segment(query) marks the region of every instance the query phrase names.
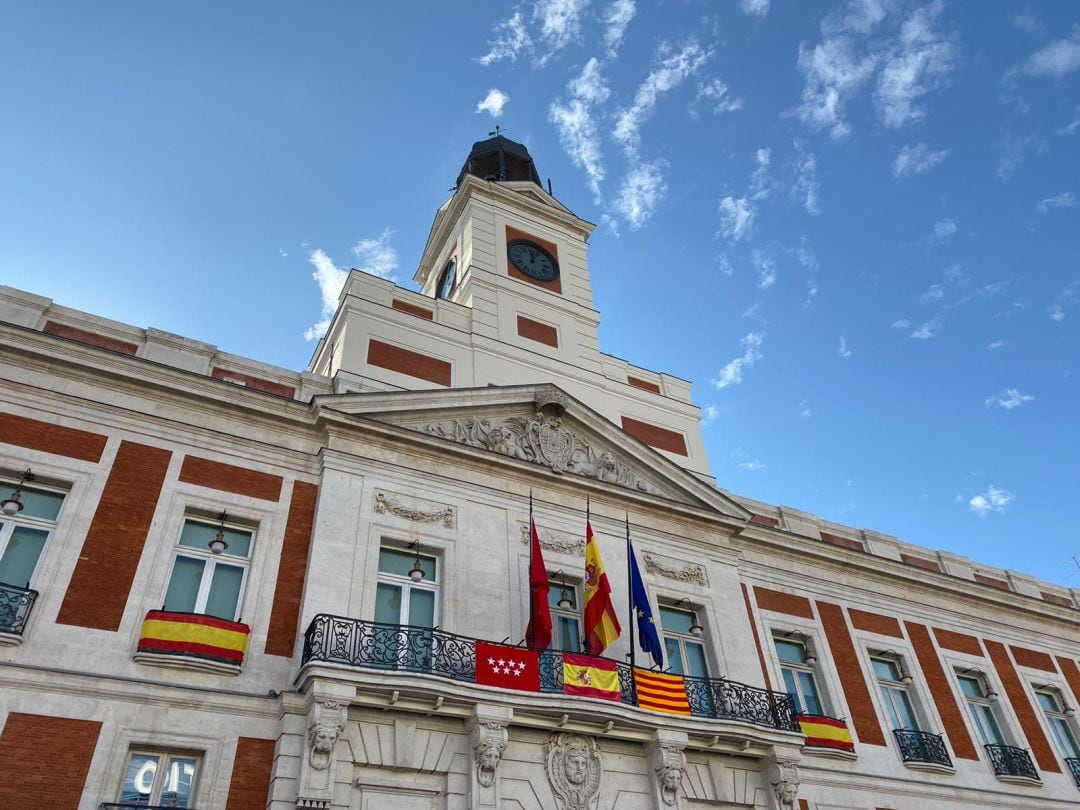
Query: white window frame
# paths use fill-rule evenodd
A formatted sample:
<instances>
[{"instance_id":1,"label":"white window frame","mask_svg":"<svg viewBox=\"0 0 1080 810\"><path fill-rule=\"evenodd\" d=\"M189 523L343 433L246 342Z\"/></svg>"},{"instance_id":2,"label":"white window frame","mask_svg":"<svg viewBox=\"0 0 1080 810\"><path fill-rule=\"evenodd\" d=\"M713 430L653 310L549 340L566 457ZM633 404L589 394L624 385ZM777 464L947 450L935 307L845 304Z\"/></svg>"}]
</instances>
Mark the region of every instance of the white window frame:
<instances>
[{"instance_id":1,"label":"white window frame","mask_svg":"<svg viewBox=\"0 0 1080 810\"><path fill-rule=\"evenodd\" d=\"M953 671L960 699L965 703L968 709L968 719L972 726L976 740L981 741L979 745L995 744L1014 745L1014 738L999 703L988 696L992 694L999 695L998 691L985 673L977 669L954 666ZM987 707L995 723L1000 739L1000 743L991 743L984 740L981 721L976 717L973 706ZM985 697L973 698L965 693L961 684L963 678L977 681Z\"/></svg>"},{"instance_id":2,"label":"white window frame","mask_svg":"<svg viewBox=\"0 0 1080 810\"><path fill-rule=\"evenodd\" d=\"M906 684L901 680L889 680L880 678L873 665L875 660L886 661L895 664L900 672L911 676L911 671L905 663L905 656L895 650L887 651L871 650L869 653L870 675L876 687L877 698L881 703L885 720L892 726L894 713L899 716L895 703L891 706L886 704L885 700L894 701L893 692L904 692L915 727L911 728L904 726L898 728L894 727L890 730L909 730L930 732L919 698L917 690L912 688L913 684ZM884 693L886 688L890 693L887 699Z\"/></svg>"},{"instance_id":3,"label":"white window frame","mask_svg":"<svg viewBox=\"0 0 1080 810\"><path fill-rule=\"evenodd\" d=\"M801 631L786 631L773 628L769 636L773 642L771 652L773 658L776 663L779 677L779 683L787 687L783 677L783 672L785 668L809 674L813 682L821 712L819 716L832 717L830 702L818 675L817 668L806 663L796 664L781 660L775 644L776 640L799 645L804 649L804 657L808 654L812 655L814 650L818 648L817 644L811 645L811 638L805 633ZM802 690L799 678L794 678L797 689L795 699L803 709L800 713L810 715Z\"/></svg>"},{"instance_id":4,"label":"white window frame","mask_svg":"<svg viewBox=\"0 0 1080 810\"><path fill-rule=\"evenodd\" d=\"M565 590L572 594L575 607L569 610L565 610L549 604L552 620L553 630L552 649L566 652L581 653L585 642L583 618L583 611L581 583L560 578L558 582L553 582L552 577L558 575L549 573L550 590L560 592ZM569 649L563 641L557 618L571 619L577 624L579 645L576 649Z\"/></svg>"},{"instance_id":5,"label":"white window frame","mask_svg":"<svg viewBox=\"0 0 1080 810\"><path fill-rule=\"evenodd\" d=\"M4 554L16 528L21 526L47 532L46 536L29 580L23 583L3 583L18 588L32 588L39 573L55 532L61 521L71 490L30 481L20 486L17 478L3 477L0 481L0 500L10 497L10 493L17 489L35 489L64 496L55 521L51 521L25 515L25 509L17 515L11 516L0 514L0 558Z\"/></svg>"},{"instance_id":6,"label":"white window frame","mask_svg":"<svg viewBox=\"0 0 1080 810\"><path fill-rule=\"evenodd\" d=\"M156 756L161 757L155 773L147 806L153 807L168 806L163 804L162 794L165 786L164 781L169 762L174 759L195 759L196 765L188 803L190 807L198 807L198 793L203 776L205 759L204 752L165 748L148 745L131 746L124 757L119 786L116 791L117 802L122 802L124 782L133 756Z\"/></svg>"},{"instance_id":7,"label":"white window frame","mask_svg":"<svg viewBox=\"0 0 1080 810\"><path fill-rule=\"evenodd\" d=\"M1075 716L1070 716L1066 710L1072 706L1066 699L1064 690L1058 685L1051 683L1044 684L1032 684L1036 705L1047 727L1055 748L1062 758L1080 758L1080 736L1077 732L1077 724ZM1060 720L1070 735L1073 746L1076 750L1076 757L1071 756L1062 744L1054 726L1054 720ZM1043 707L1039 698L1040 693L1049 695L1060 709L1056 711L1051 711Z\"/></svg>"},{"instance_id":8,"label":"white window frame","mask_svg":"<svg viewBox=\"0 0 1080 810\"><path fill-rule=\"evenodd\" d=\"M398 625L403 626L412 626L408 620L408 613L411 607L411 593L413 589L430 591L434 593L434 603L432 629L440 626L442 573L443 561L441 555L433 553L425 553L421 547L420 557L435 560L435 576L430 578L427 576L419 582L414 583L408 576L398 575L384 572L379 569L378 554L376 560L376 591L380 582L402 587L402 594ZM415 548L406 543L385 539L380 543L379 552L384 549L412 554L416 553Z\"/></svg>"},{"instance_id":9,"label":"white window frame","mask_svg":"<svg viewBox=\"0 0 1080 810\"><path fill-rule=\"evenodd\" d=\"M695 604L686 600L690 605L681 604L677 601L661 598L658 602L656 619L659 619L659 635L664 648L665 656L668 656L666 643L668 638L676 640L679 645L684 669L689 669L686 665L690 662L685 653L686 644L691 644L701 647L705 670L703 675L698 676L685 672L685 677L697 677L712 678L709 650L705 642L707 633L701 621L701 609ZM703 636L696 637L689 633L669 629L664 626L662 614L665 610L688 614L692 617L692 621L703 627ZM671 663L669 659L666 665L669 669Z\"/></svg>"},{"instance_id":10,"label":"white window frame","mask_svg":"<svg viewBox=\"0 0 1080 810\"><path fill-rule=\"evenodd\" d=\"M208 547L204 551L195 547L180 545L180 539L185 525L190 522L198 523L216 528L221 522L204 514L184 514L175 542L169 572L165 580L161 596L163 606L179 557L186 557L205 561L203 571L192 614L205 615L206 604L213 579L213 573L219 563L242 569L242 576L235 610L232 621L239 622L242 618L247 586L256 540L256 529L249 524L226 519L224 526L228 529L247 533L250 537L247 558L225 553L220 555L213 554Z\"/></svg>"}]
</instances>

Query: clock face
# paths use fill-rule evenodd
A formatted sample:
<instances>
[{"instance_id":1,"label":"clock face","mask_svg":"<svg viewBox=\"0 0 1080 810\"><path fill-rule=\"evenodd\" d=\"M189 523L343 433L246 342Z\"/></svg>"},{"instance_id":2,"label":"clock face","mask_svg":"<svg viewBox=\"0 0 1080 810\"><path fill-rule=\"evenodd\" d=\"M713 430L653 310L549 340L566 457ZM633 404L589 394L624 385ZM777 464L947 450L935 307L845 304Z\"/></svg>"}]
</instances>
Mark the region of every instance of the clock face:
<instances>
[{"instance_id":1,"label":"clock face","mask_svg":"<svg viewBox=\"0 0 1080 810\"><path fill-rule=\"evenodd\" d=\"M513 240L508 243L508 258L515 267L527 276L537 281L544 282L553 281L559 277L559 266L557 261L547 250L535 243L527 240Z\"/></svg>"},{"instance_id":2,"label":"clock face","mask_svg":"<svg viewBox=\"0 0 1080 810\"><path fill-rule=\"evenodd\" d=\"M436 299L447 299L453 289L456 279L456 259L450 259L440 275L437 285L435 295Z\"/></svg>"}]
</instances>

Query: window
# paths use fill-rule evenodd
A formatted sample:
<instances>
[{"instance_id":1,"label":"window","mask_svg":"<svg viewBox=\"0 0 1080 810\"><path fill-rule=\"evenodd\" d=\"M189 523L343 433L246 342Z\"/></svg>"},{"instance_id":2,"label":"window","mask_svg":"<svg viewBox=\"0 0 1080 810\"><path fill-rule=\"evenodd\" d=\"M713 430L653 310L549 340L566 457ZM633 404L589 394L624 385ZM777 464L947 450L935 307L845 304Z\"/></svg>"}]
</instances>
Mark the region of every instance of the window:
<instances>
[{"instance_id":1,"label":"window","mask_svg":"<svg viewBox=\"0 0 1080 810\"><path fill-rule=\"evenodd\" d=\"M434 628L437 620L437 601L439 572L436 558L400 549L385 546L380 549L379 556L376 596L375 621L395 625L411 625L427 628ZM409 576L418 560L424 576L415 582Z\"/></svg>"},{"instance_id":2,"label":"window","mask_svg":"<svg viewBox=\"0 0 1080 810\"><path fill-rule=\"evenodd\" d=\"M996 698L996 693L988 689L983 678L977 675L958 674L959 683L980 738L983 744L1001 745L1005 743L992 703Z\"/></svg>"},{"instance_id":3,"label":"window","mask_svg":"<svg viewBox=\"0 0 1080 810\"><path fill-rule=\"evenodd\" d=\"M132 751L129 756L119 801L123 807L148 807L190 808L199 765L198 755L150 751Z\"/></svg>"},{"instance_id":4,"label":"window","mask_svg":"<svg viewBox=\"0 0 1080 810\"><path fill-rule=\"evenodd\" d=\"M807 663L807 651L804 643L796 639L778 637L773 640L786 690L791 696L795 704L796 713L812 715L824 715L811 665Z\"/></svg>"},{"instance_id":5,"label":"window","mask_svg":"<svg viewBox=\"0 0 1080 810\"><path fill-rule=\"evenodd\" d=\"M237 526L190 518L185 521L178 544L171 574L163 603L163 610L203 614L231 621L238 621L241 615L243 591L248 569L253 535L251 531ZM209 547L220 529L228 546L221 554L214 554Z\"/></svg>"},{"instance_id":6,"label":"window","mask_svg":"<svg viewBox=\"0 0 1080 810\"><path fill-rule=\"evenodd\" d=\"M552 649L576 653L582 651L581 632L581 618L577 586L564 582L549 589L548 596L553 628ZM568 603L561 605L562 601Z\"/></svg>"},{"instance_id":7,"label":"window","mask_svg":"<svg viewBox=\"0 0 1080 810\"><path fill-rule=\"evenodd\" d=\"M1058 692L1052 689L1038 689L1035 694L1040 707L1043 711L1059 748L1065 757L1073 759L1080 758L1080 748L1077 744L1068 712Z\"/></svg>"},{"instance_id":8,"label":"window","mask_svg":"<svg viewBox=\"0 0 1080 810\"><path fill-rule=\"evenodd\" d=\"M699 677L707 677L708 673L703 643L699 640L702 631L695 612L690 610L661 605L659 610L666 654L670 671L675 674Z\"/></svg>"},{"instance_id":9,"label":"window","mask_svg":"<svg viewBox=\"0 0 1080 810\"><path fill-rule=\"evenodd\" d=\"M14 516L0 515L0 583L19 588L29 588L46 543L55 527L58 515L64 499L64 493L40 487L18 486L16 482L0 481L0 491L6 499L10 491L20 488L23 509ZM5 623L0 615L0 627Z\"/></svg>"},{"instance_id":10,"label":"window","mask_svg":"<svg viewBox=\"0 0 1080 810\"><path fill-rule=\"evenodd\" d=\"M871 657L874 672L888 717L894 730L906 729L920 730L908 692L908 685L911 681L911 676L906 673L898 659L879 657Z\"/></svg>"}]
</instances>

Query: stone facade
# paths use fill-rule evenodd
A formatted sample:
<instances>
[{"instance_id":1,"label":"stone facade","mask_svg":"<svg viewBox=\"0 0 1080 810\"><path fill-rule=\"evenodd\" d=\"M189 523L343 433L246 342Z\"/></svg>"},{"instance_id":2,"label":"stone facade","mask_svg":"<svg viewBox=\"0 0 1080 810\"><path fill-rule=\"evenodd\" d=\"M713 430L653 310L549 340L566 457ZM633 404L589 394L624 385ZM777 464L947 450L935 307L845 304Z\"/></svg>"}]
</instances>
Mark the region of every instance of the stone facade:
<instances>
[{"instance_id":1,"label":"stone facade","mask_svg":"<svg viewBox=\"0 0 1080 810\"><path fill-rule=\"evenodd\" d=\"M296 373L226 354L199 341L111 322L11 288L0 288L0 493L5 499L28 467L35 487L64 499L55 519L0 518L47 533L28 584L7 583L0 605L0 805L90 809L120 801L125 779L159 800L169 785L132 756L194 762L190 808L515 809L532 810L986 808L1073 808L1080 796L1056 720L1080 737L1070 706L1080 705L1078 593L1021 575L723 492L711 480L688 384L599 353L584 247L591 227L527 181L484 182L468 175L438 214L417 275L420 294L354 272L309 372ZM475 683L472 639L519 644L528 621L529 502L555 589L580 586L586 502L621 617L628 615L625 534L628 522L652 606L692 615L707 674L694 693L692 716L654 712L628 702L570 696L557 687L525 692ZM234 616L214 622L167 606L188 521L249 536L251 551L196 559L243 569ZM824 714L849 731L854 746L829 747L782 719L785 681L775 641L799 644ZM562 269L561 293L519 280L506 267L506 234L530 234L556 248ZM371 337L451 363L449 387L367 362ZM874 667L891 661L923 735L903 745ZM985 746L962 689L963 677L981 683L1010 758L1004 767ZM686 455L649 445L620 428L626 416L684 436ZM407 576L386 572L385 553L417 561L423 572L415 603ZM516 315L558 327L557 347L518 334ZM460 276L448 299L434 300L436 278L452 254ZM408 602L413 630L371 623ZM624 668L631 646L625 631L605 655ZM1043 710L1045 694L1060 701L1056 716Z\"/></svg>"}]
</instances>

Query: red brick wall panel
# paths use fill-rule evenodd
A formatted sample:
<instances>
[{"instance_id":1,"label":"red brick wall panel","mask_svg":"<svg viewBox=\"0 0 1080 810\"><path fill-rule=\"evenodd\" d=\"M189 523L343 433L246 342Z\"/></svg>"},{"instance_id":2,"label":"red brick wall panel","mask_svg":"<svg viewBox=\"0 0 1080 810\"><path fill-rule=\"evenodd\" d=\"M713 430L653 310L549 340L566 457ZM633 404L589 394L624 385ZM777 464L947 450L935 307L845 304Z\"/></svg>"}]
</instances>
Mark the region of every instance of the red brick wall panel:
<instances>
[{"instance_id":1,"label":"red brick wall panel","mask_svg":"<svg viewBox=\"0 0 1080 810\"><path fill-rule=\"evenodd\" d=\"M375 366L444 386L450 387L452 379L452 367L449 362L408 349L373 339L369 342L367 362Z\"/></svg>"},{"instance_id":2,"label":"red brick wall panel","mask_svg":"<svg viewBox=\"0 0 1080 810\"><path fill-rule=\"evenodd\" d=\"M101 722L95 721L11 712L0 736L0 808L49 808L53 810L77 810L101 729Z\"/></svg>"},{"instance_id":3,"label":"red brick wall panel","mask_svg":"<svg viewBox=\"0 0 1080 810\"><path fill-rule=\"evenodd\" d=\"M754 586L755 601L760 609L811 619L815 618L810 601L803 597L758 586Z\"/></svg>"},{"instance_id":4,"label":"red brick wall panel","mask_svg":"<svg viewBox=\"0 0 1080 810\"><path fill-rule=\"evenodd\" d=\"M623 430L640 441L650 446L683 456L688 456L685 439L680 433L629 417L621 416Z\"/></svg>"},{"instance_id":5,"label":"red brick wall panel","mask_svg":"<svg viewBox=\"0 0 1080 810\"><path fill-rule=\"evenodd\" d=\"M560 269L560 277L550 282L541 282L526 275L516 268L507 255L507 263L508 275L512 278L560 294L562 293L561 278L561 266ZM531 241L546 249L558 261L558 250L556 244L508 226L505 232L507 244L515 239L523 239Z\"/></svg>"},{"instance_id":6,"label":"red brick wall panel","mask_svg":"<svg viewBox=\"0 0 1080 810\"><path fill-rule=\"evenodd\" d=\"M850 716L858 742L872 745L885 746L885 740L851 635L846 624L842 608L837 605L818 601L817 606L832 658L840 677Z\"/></svg>"},{"instance_id":7,"label":"red brick wall panel","mask_svg":"<svg viewBox=\"0 0 1080 810\"><path fill-rule=\"evenodd\" d=\"M434 320L434 311L398 299L394 299L391 303L392 308L420 318L425 319L430 321Z\"/></svg>"},{"instance_id":8,"label":"red brick wall panel","mask_svg":"<svg viewBox=\"0 0 1080 810\"><path fill-rule=\"evenodd\" d=\"M978 573L974 573L973 576L976 582L996 588L1007 591L1011 590L1007 581Z\"/></svg>"},{"instance_id":9,"label":"red brick wall panel","mask_svg":"<svg viewBox=\"0 0 1080 810\"><path fill-rule=\"evenodd\" d=\"M1064 596L1045 592L1041 592L1041 596L1043 600L1051 603L1066 607L1072 607L1074 606L1072 602L1069 598Z\"/></svg>"},{"instance_id":10,"label":"red brick wall panel","mask_svg":"<svg viewBox=\"0 0 1080 810\"><path fill-rule=\"evenodd\" d=\"M856 609L849 609L849 613L853 627L860 630L897 638L904 638L899 623L896 618L875 613Z\"/></svg>"},{"instance_id":11,"label":"red brick wall panel","mask_svg":"<svg viewBox=\"0 0 1080 810\"><path fill-rule=\"evenodd\" d=\"M832 545L856 551L864 552L865 548L862 542L858 540L843 537L822 531L820 535L822 541Z\"/></svg>"},{"instance_id":12,"label":"red brick wall panel","mask_svg":"<svg viewBox=\"0 0 1080 810\"><path fill-rule=\"evenodd\" d=\"M118 629L156 508L172 454L169 450L123 441L119 448L87 534L57 617L57 623L113 631Z\"/></svg>"},{"instance_id":13,"label":"red brick wall panel","mask_svg":"<svg viewBox=\"0 0 1080 810\"><path fill-rule=\"evenodd\" d=\"M283 479L279 476L189 455L185 457L179 477L180 481L208 488L275 502L279 500Z\"/></svg>"},{"instance_id":14,"label":"red brick wall panel","mask_svg":"<svg viewBox=\"0 0 1080 810\"><path fill-rule=\"evenodd\" d=\"M779 527L780 521L776 518L758 514L753 514L750 519L750 523L756 525L768 527Z\"/></svg>"},{"instance_id":15,"label":"red brick wall panel","mask_svg":"<svg viewBox=\"0 0 1080 810\"><path fill-rule=\"evenodd\" d=\"M627 381L629 385L644 390L659 394L661 393L661 389L658 384L632 376L628 376Z\"/></svg>"},{"instance_id":16,"label":"red brick wall panel","mask_svg":"<svg viewBox=\"0 0 1080 810\"><path fill-rule=\"evenodd\" d=\"M1046 653L1025 648L1010 645L1011 652L1017 665L1053 673L1058 672L1050 655Z\"/></svg>"},{"instance_id":17,"label":"red brick wall panel","mask_svg":"<svg viewBox=\"0 0 1080 810\"><path fill-rule=\"evenodd\" d=\"M519 314L517 318L517 331L520 336L558 349L558 332L556 328L549 325L531 319Z\"/></svg>"},{"instance_id":18,"label":"red brick wall panel","mask_svg":"<svg viewBox=\"0 0 1080 810\"><path fill-rule=\"evenodd\" d=\"M746 610L752 633L765 685L767 689L772 689L771 680L769 675L762 644L754 617L752 606L748 589L746 585L741 583L740 585Z\"/></svg>"},{"instance_id":19,"label":"red brick wall panel","mask_svg":"<svg viewBox=\"0 0 1080 810\"><path fill-rule=\"evenodd\" d=\"M984 643L987 651L1029 744L1031 750L1039 767L1046 772L1060 773L1060 768L1055 755L1041 727L1034 708L1026 693L1004 645L998 642L989 640Z\"/></svg>"},{"instance_id":20,"label":"red brick wall panel","mask_svg":"<svg viewBox=\"0 0 1080 810\"><path fill-rule=\"evenodd\" d=\"M1056 659L1061 672L1065 678L1073 695L1073 707L1080 705L1080 669L1075 660L1058 656L1057 655Z\"/></svg>"},{"instance_id":21,"label":"red brick wall panel","mask_svg":"<svg viewBox=\"0 0 1080 810\"><path fill-rule=\"evenodd\" d=\"M57 455L96 463L100 460L107 441L107 436L57 425L8 413L0 413L0 442Z\"/></svg>"},{"instance_id":22,"label":"red brick wall panel","mask_svg":"<svg viewBox=\"0 0 1080 810\"><path fill-rule=\"evenodd\" d=\"M909 638L914 649L931 695L943 723L945 732L952 746L954 754L961 759L978 760L979 754L968 732L962 711L955 699L950 680L947 676L926 625L905 622Z\"/></svg>"},{"instance_id":23,"label":"red brick wall panel","mask_svg":"<svg viewBox=\"0 0 1080 810\"><path fill-rule=\"evenodd\" d=\"M271 740L243 737L239 736L226 806L226 810L265 810L269 795L275 750L275 741Z\"/></svg>"},{"instance_id":24,"label":"red brick wall panel","mask_svg":"<svg viewBox=\"0 0 1080 810\"><path fill-rule=\"evenodd\" d=\"M295 395L295 387L282 384L236 371L217 367L213 367L211 374L211 378L234 382L242 382L245 387L282 397L292 399Z\"/></svg>"},{"instance_id":25,"label":"red brick wall panel","mask_svg":"<svg viewBox=\"0 0 1080 810\"><path fill-rule=\"evenodd\" d=\"M912 555L901 553L901 561L909 566L941 573L941 568L938 561Z\"/></svg>"},{"instance_id":26,"label":"red brick wall panel","mask_svg":"<svg viewBox=\"0 0 1080 810\"><path fill-rule=\"evenodd\" d=\"M933 632L939 646L945 649L977 656L984 656L983 651L979 641L976 637L962 633L939 628L933 628Z\"/></svg>"},{"instance_id":27,"label":"red brick wall panel","mask_svg":"<svg viewBox=\"0 0 1080 810\"><path fill-rule=\"evenodd\" d=\"M294 485L279 563L265 649L266 654L291 657L297 634L304 581L306 573L316 507L318 486L297 480Z\"/></svg>"},{"instance_id":28,"label":"red brick wall panel","mask_svg":"<svg viewBox=\"0 0 1080 810\"><path fill-rule=\"evenodd\" d=\"M42 331L49 334L105 349L133 356L138 352L138 345L85 330L52 321L46 321Z\"/></svg>"}]
</instances>

